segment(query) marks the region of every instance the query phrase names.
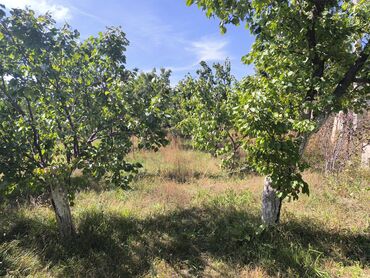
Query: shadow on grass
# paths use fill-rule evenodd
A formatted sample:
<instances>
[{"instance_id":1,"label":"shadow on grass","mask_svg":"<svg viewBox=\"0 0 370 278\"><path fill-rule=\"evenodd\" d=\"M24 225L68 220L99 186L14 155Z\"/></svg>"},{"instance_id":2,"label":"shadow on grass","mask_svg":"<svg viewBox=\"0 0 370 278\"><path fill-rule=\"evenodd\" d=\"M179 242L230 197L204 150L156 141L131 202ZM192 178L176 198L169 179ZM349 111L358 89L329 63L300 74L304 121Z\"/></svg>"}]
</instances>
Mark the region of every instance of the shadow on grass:
<instances>
[{"instance_id":1,"label":"shadow on grass","mask_svg":"<svg viewBox=\"0 0 370 278\"><path fill-rule=\"evenodd\" d=\"M170 169L168 170L164 170L156 172L157 173L145 172L146 171L140 172L136 177L135 175L135 180L138 181L147 178L164 178L165 180L172 181L176 182L181 184L191 182L195 180L199 180L205 178L211 179L215 180L225 178L225 174L221 173L217 174L213 173L207 173L196 171L187 171L174 169ZM236 177L240 178L240 176Z\"/></svg>"},{"instance_id":2,"label":"shadow on grass","mask_svg":"<svg viewBox=\"0 0 370 278\"><path fill-rule=\"evenodd\" d=\"M139 276L152 272L153 261L158 258L163 260L175 270L179 276L201 276L208 265L205 257L224 262L233 269L245 266L259 266L271 275L310 277L320 276L320 259L329 258L343 265L350 265L357 261L369 266L369 239L362 235L346 235L323 230L319 225L308 220L303 221L293 220L274 229L256 235L260 221L258 215L229 207L217 208L213 206L179 210L166 214L140 219L93 211L85 213L78 220L78 237L64 246L59 243L55 225L42 223L31 219L17 218L4 237L0 238L0 246L16 239L20 248L37 252L44 266L62 266L62 277L80 276L99 277L126 277ZM4 253L0 257L5 263L5 267L12 268ZM222 278L229 275L217 269Z\"/></svg>"}]
</instances>

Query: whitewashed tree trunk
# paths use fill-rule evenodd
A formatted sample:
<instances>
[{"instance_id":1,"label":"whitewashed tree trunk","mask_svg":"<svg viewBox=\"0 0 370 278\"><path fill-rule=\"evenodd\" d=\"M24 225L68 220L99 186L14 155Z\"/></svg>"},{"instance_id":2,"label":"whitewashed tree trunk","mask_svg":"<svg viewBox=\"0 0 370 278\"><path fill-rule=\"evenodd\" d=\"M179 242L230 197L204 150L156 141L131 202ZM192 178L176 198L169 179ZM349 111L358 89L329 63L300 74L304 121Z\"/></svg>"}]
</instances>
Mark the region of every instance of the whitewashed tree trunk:
<instances>
[{"instance_id":1,"label":"whitewashed tree trunk","mask_svg":"<svg viewBox=\"0 0 370 278\"><path fill-rule=\"evenodd\" d=\"M280 219L280 213L281 209L282 201L279 197L276 196L276 190L272 188L271 183L271 179L267 176L264 183L264 188L262 196L262 220L264 224L270 226L278 224Z\"/></svg>"},{"instance_id":2,"label":"whitewashed tree trunk","mask_svg":"<svg viewBox=\"0 0 370 278\"><path fill-rule=\"evenodd\" d=\"M370 142L366 142L368 143L363 143L362 147L361 160L361 166L364 168L369 168L370 166Z\"/></svg>"},{"instance_id":3,"label":"whitewashed tree trunk","mask_svg":"<svg viewBox=\"0 0 370 278\"><path fill-rule=\"evenodd\" d=\"M63 186L57 185L51 187L51 199L54 210L56 217L59 230L60 234L62 238L68 238L72 237L75 233L75 231L73 223L69 204L68 200L67 195Z\"/></svg>"}]
</instances>

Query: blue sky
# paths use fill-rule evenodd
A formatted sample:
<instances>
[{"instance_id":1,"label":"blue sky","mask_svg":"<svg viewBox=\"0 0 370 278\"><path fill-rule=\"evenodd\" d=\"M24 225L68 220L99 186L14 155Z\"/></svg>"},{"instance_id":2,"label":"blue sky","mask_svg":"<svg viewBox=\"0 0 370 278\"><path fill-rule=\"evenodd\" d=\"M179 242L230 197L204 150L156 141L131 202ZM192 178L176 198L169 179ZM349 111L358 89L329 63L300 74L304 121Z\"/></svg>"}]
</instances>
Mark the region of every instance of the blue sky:
<instances>
[{"instance_id":1,"label":"blue sky","mask_svg":"<svg viewBox=\"0 0 370 278\"><path fill-rule=\"evenodd\" d=\"M173 85L189 72L194 73L202 59L208 62L224 61L227 57L231 60L233 73L236 77L240 78L253 72L253 67L241 64L241 57L249 51L254 39L243 26L235 27L231 26L225 35L220 35L217 19L207 19L203 13L196 7L187 7L184 0L53 0L0 0L7 8L28 6L40 13L51 12L58 23L68 22L72 27L79 30L83 39L104 30L105 26L121 26L130 42L127 54L127 67L132 68L136 67L144 71L164 67L172 70L172 79Z\"/></svg>"}]
</instances>

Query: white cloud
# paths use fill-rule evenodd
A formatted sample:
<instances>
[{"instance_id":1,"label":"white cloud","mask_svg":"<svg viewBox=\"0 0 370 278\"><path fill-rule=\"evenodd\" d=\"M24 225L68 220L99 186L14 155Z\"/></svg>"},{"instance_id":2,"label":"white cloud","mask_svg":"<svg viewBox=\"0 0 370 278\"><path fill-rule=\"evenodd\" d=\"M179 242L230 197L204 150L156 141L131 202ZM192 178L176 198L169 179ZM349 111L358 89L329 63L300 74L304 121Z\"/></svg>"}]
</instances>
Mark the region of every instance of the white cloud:
<instances>
[{"instance_id":1,"label":"white cloud","mask_svg":"<svg viewBox=\"0 0 370 278\"><path fill-rule=\"evenodd\" d=\"M148 41L149 39L151 43L156 45L157 46L168 43L169 39L173 33L172 27L170 25L164 24L163 23L159 18L153 15L148 14L143 18L142 17L141 22L138 22L136 26L136 30L140 35L142 37L146 39Z\"/></svg>"},{"instance_id":2,"label":"white cloud","mask_svg":"<svg viewBox=\"0 0 370 278\"><path fill-rule=\"evenodd\" d=\"M191 42L191 46L186 49L193 53L197 58L197 62L204 61L214 61L225 60L229 56L225 48L229 43L225 39L213 37L204 37L197 41Z\"/></svg>"},{"instance_id":3,"label":"white cloud","mask_svg":"<svg viewBox=\"0 0 370 278\"><path fill-rule=\"evenodd\" d=\"M71 9L76 13L82 16L87 17L93 20L94 21L104 25L107 26L109 25L109 21L106 20L94 14L84 11L80 9L75 6L70 6Z\"/></svg>"},{"instance_id":4,"label":"white cloud","mask_svg":"<svg viewBox=\"0 0 370 278\"><path fill-rule=\"evenodd\" d=\"M27 6L39 13L43 14L47 12L50 12L55 20L58 21L63 21L67 20L71 18L71 12L70 8L67 7L57 3L56 4L54 0L1 0L1 3L5 5L7 9L8 8L24 8Z\"/></svg>"},{"instance_id":5,"label":"white cloud","mask_svg":"<svg viewBox=\"0 0 370 278\"><path fill-rule=\"evenodd\" d=\"M144 9L139 11L134 10L130 12L123 10L122 20L123 26L129 36L130 40L135 46L145 51L150 52L155 48L162 47L171 48L169 47L177 46L181 39L181 34L179 34L174 30L172 25L166 23L159 17L153 12L149 10Z\"/></svg>"},{"instance_id":6,"label":"white cloud","mask_svg":"<svg viewBox=\"0 0 370 278\"><path fill-rule=\"evenodd\" d=\"M226 49L229 42L223 38L207 36L195 41L182 41L186 45L184 49L191 53L194 57L193 62L183 66L166 66L174 72L184 72L193 70L199 66L200 61L212 62L219 61L223 61L227 58L230 58L230 56Z\"/></svg>"}]
</instances>

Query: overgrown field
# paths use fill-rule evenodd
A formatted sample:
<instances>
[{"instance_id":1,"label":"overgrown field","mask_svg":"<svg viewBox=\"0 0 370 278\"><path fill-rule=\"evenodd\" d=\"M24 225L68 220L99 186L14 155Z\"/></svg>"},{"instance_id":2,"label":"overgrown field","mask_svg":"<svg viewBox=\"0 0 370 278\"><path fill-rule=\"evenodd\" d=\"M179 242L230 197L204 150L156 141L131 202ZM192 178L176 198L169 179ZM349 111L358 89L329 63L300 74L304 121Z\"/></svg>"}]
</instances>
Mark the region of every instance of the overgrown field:
<instances>
[{"instance_id":1,"label":"overgrown field","mask_svg":"<svg viewBox=\"0 0 370 278\"><path fill-rule=\"evenodd\" d=\"M337 176L326 177L317 173L304 173L311 187L311 197L301 196L300 200L283 204L282 224L276 228L264 232L260 227L260 200L263 178L255 176L239 177L229 177L218 168L219 161L204 153L183 149L174 143L158 152L135 152L130 154L130 159L144 163L144 170L132 184L130 190L114 189L102 189L98 185L77 194L72 211L78 231L78 238L66 245L60 245L53 211L45 205L22 205L16 208L2 208L0 216L0 276L21 277L176 277L370 277L369 200L369 184L370 176L368 172L349 170Z\"/></svg>"}]
</instances>

